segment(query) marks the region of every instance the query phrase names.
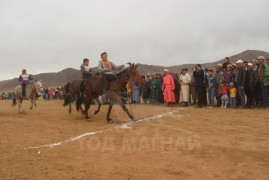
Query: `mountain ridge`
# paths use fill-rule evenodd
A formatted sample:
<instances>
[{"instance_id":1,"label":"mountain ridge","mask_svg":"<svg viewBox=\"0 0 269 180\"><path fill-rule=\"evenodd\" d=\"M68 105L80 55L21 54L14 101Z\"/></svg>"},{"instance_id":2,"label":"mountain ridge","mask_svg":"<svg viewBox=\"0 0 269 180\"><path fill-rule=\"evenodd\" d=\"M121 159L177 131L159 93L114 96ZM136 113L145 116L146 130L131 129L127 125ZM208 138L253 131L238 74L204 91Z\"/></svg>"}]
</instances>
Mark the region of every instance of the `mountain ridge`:
<instances>
[{"instance_id":1,"label":"mountain ridge","mask_svg":"<svg viewBox=\"0 0 269 180\"><path fill-rule=\"evenodd\" d=\"M62 70L58 72L42 73L35 75L34 76L35 79L42 80L44 88L45 87L56 87L64 85L66 83L76 79L81 79L81 77L80 70L69 67L67 68ZM180 72L182 68L188 68L189 70L193 68L196 64L190 63L192 64L184 64L171 66L167 66L167 67L159 65L139 64L138 69L138 71L142 74L151 73L155 72L158 73L162 73L165 68L167 68L172 72ZM236 62L239 58L245 61L249 61L261 55L264 56L269 57L269 53L264 51L252 50L247 50L238 54L229 57L231 63L232 63ZM0 81L0 92L10 90L14 88L19 85L19 83L18 78L14 78L12 79ZM200 63L205 67L212 68L216 65L220 63L222 64L224 59L223 57L223 59L215 61L203 63ZM96 70L96 66L92 69Z\"/></svg>"}]
</instances>

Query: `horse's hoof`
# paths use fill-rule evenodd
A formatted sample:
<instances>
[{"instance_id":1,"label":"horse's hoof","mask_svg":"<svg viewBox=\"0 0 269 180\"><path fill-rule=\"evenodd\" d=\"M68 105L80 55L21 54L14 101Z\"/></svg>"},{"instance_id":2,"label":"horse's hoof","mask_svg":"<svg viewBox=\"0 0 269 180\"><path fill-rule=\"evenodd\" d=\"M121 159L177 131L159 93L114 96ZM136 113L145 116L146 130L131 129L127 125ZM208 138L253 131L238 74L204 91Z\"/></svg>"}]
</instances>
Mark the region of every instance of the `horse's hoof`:
<instances>
[{"instance_id":1,"label":"horse's hoof","mask_svg":"<svg viewBox=\"0 0 269 180\"><path fill-rule=\"evenodd\" d=\"M34 109L32 108L34 107L30 107L30 110Z\"/></svg>"},{"instance_id":2,"label":"horse's hoof","mask_svg":"<svg viewBox=\"0 0 269 180\"><path fill-rule=\"evenodd\" d=\"M96 115L100 112L98 111L96 111L95 110L94 115Z\"/></svg>"},{"instance_id":3,"label":"horse's hoof","mask_svg":"<svg viewBox=\"0 0 269 180\"><path fill-rule=\"evenodd\" d=\"M131 116L130 118L132 121L136 121L135 117Z\"/></svg>"},{"instance_id":4,"label":"horse's hoof","mask_svg":"<svg viewBox=\"0 0 269 180\"><path fill-rule=\"evenodd\" d=\"M107 122L109 123L113 123L113 122L111 118L107 118Z\"/></svg>"}]
</instances>

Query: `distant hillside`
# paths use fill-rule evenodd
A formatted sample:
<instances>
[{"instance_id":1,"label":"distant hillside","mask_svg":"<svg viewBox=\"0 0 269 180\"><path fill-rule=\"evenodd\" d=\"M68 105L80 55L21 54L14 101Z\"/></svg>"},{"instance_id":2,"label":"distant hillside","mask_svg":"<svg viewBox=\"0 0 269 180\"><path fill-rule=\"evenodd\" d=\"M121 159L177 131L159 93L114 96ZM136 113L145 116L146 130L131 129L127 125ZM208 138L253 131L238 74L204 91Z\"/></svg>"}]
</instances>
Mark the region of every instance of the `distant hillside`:
<instances>
[{"instance_id":1,"label":"distant hillside","mask_svg":"<svg viewBox=\"0 0 269 180\"><path fill-rule=\"evenodd\" d=\"M45 73L34 75L35 79L42 80L44 88L45 87L57 87L62 85L66 83L67 82L77 79L81 79L81 75L79 70L71 68L68 68L56 73ZM172 72L180 72L182 68L187 68L190 70L196 65L194 64L186 64L167 67L150 65L140 64L138 68L139 72L142 74L157 72L158 73L162 73L165 68L167 68ZM241 59L245 61L249 61L261 55L266 56L264 57L269 57L269 53L268 52L252 50L248 50L234 56L230 56L230 61L233 63L237 61L239 59ZM0 92L13 89L19 84L18 82L18 78L15 78L11 80L0 81ZM212 68L216 65L220 63L222 64L224 59L222 59L217 61L201 64L205 67Z\"/></svg>"},{"instance_id":2,"label":"distant hillside","mask_svg":"<svg viewBox=\"0 0 269 180\"><path fill-rule=\"evenodd\" d=\"M142 74L146 74L148 72L153 72L162 73L162 71L166 68L167 68L172 72L177 72L179 73L183 68L187 68L190 70L197 64L181 64L183 65L179 65L167 67L162 66L144 65L140 65L139 70ZM230 62L234 64L237 60L241 59L244 61L249 61L255 59L259 56L262 56L269 57L269 53L268 52L253 50L247 50L243 52L236 55L230 56L226 56L230 58ZM223 59L213 62L204 63L200 63L205 67L210 68L214 68L216 65L220 63L223 64L225 56Z\"/></svg>"},{"instance_id":3,"label":"distant hillside","mask_svg":"<svg viewBox=\"0 0 269 180\"><path fill-rule=\"evenodd\" d=\"M68 68L56 73L43 73L35 75L34 74L34 78L38 80L42 80L43 86L46 87L46 86L51 87L57 87L63 85L67 82L77 79L80 79L81 77L80 71L72 68ZM14 88L19 85L19 81L18 78L14 78L14 79L2 81L0 81L0 91L9 90L13 89Z\"/></svg>"}]
</instances>

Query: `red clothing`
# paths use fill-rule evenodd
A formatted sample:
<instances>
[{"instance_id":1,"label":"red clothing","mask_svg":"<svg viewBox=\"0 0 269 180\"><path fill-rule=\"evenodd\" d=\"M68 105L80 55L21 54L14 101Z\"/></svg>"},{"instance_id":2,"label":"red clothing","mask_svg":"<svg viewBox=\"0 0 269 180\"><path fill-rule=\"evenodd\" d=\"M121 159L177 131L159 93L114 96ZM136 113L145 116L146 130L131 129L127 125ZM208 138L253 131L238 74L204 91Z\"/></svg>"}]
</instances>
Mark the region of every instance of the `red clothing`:
<instances>
[{"instance_id":1,"label":"red clothing","mask_svg":"<svg viewBox=\"0 0 269 180\"><path fill-rule=\"evenodd\" d=\"M221 88L222 95L224 95L228 94L228 89L227 85L222 85Z\"/></svg>"},{"instance_id":2,"label":"red clothing","mask_svg":"<svg viewBox=\"0 0 269 180\"><path fill-rule=\"evenodd\" d=\"M168 75L165 75L163 79L162 90L164 93L164 102L167 104L173 102L175 102L175 97L174 92L175 88L174 81L173 77L169 74L166 74Z\"/></svg>"}]
</instances>

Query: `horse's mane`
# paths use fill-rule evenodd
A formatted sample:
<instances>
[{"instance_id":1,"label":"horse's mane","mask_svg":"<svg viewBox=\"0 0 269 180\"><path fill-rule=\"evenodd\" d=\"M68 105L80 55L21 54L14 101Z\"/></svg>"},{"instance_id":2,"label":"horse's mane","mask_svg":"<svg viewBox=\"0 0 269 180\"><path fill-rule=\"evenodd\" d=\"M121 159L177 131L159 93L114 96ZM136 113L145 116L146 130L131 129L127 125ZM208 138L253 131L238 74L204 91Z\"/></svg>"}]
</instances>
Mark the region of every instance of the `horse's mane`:
<instances>
[{"instance_id":1,"label":"horse's mane","mask_svg":"<svg viewBox=\"0 0 269 180\"><path fill-rule=\"evenodd\" d=\"M129 67L126 67L118 71L113 72L115 73L115 75L119 75L124 72L130 69L131 67L132 66L127 66Z\"/></svg>"}]
</instances>

